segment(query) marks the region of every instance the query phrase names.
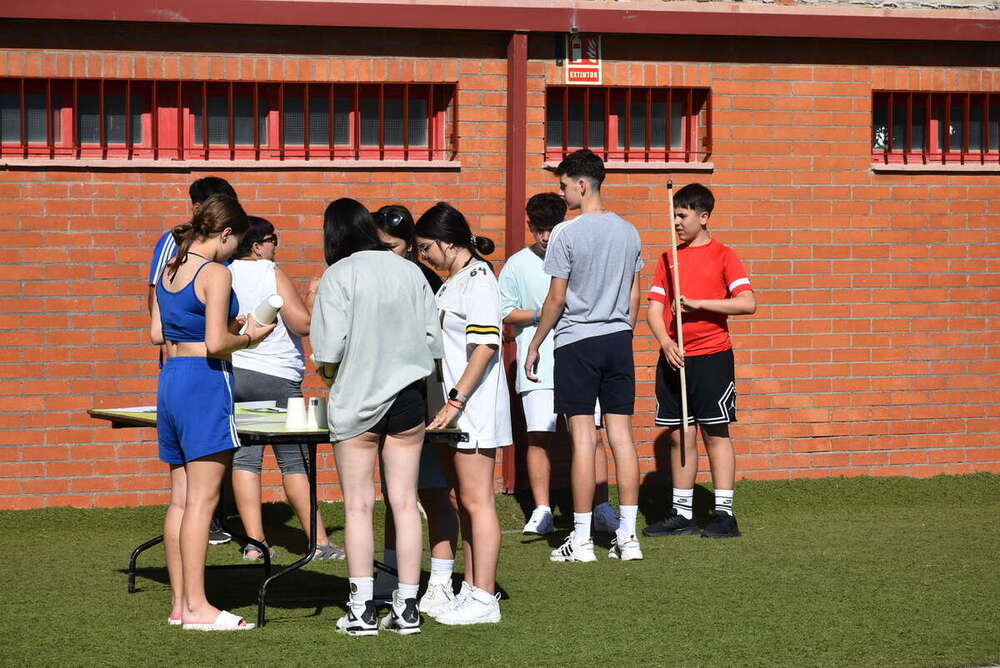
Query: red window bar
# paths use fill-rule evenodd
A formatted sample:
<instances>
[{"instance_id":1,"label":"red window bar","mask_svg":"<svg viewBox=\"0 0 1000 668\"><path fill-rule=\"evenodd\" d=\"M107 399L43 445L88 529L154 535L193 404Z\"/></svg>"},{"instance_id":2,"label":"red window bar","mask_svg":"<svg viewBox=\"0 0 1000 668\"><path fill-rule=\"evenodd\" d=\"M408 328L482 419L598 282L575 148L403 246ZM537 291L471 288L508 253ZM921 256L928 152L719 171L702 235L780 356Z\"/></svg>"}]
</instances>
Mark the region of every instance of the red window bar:
<instances>
[{"instance_id":1,"label":"red window bar","mask_svg":"<svg viewBox=\"0 0 1000 668\"><path fill-rule=\"evenodd\" d=\"M415 83L306 83L302 84L106 79L0 78L0 155L28 158L151 158L155 160L283 160L287 159L410 160L445 160L457 153L455 84Z\"/></svg>"},{"instance_id":2,"label":"red window bar","mask_svg":"<svg viewBox=\"0 0 1000 668\"><path fill-rule=\"evenodd\" d=\"M975 164L1000 163L1000 94L992 93L905 91L875 91L872 100L872 160L886 164Z\"/></svg>"},{"instance_id":3,"label":"red window bar","mask_svg":"<svg viewBox=\"0 0 1000 668\"><path fill-rule=\"evenodd\" d=\"M546 130L546 160L558 160L576 149L589 148L602 156L605 161L638 162L707 160L712 147L710 90L705 88L674 88L574 86L554 86L547 89Z\"/></svg>"}]
</instances>

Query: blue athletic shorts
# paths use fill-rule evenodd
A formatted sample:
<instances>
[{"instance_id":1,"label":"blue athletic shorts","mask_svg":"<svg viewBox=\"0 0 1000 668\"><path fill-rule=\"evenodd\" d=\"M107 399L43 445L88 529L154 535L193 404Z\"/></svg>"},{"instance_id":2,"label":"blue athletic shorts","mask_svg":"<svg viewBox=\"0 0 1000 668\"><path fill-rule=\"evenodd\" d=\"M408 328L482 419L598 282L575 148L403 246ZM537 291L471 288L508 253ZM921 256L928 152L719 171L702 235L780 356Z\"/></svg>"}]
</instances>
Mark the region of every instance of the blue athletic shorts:
<instances>
[{"instance_id":1,"label":"blue athletic shorts","mask_svg":"<svg viewBox=\"0 0 1000 668\"><path fill-rule=\"evenodd\" d=\"M240 444L236 429L233 393L233 372L230 362L208 357L177 357L168 359L160 373L157 402L157 428L159 443L159 458L166 463L178 465L213 454L238 448Z\"/></svg>"},{"instance_id":2,"label":"blue athletic shorts","mask_svg":"<svg viewBox=\"0 0 1000 668\"><path fill-rule=\"evenodd\" d=\"M584 339L554 348L554 412L567 415L593 415L598 400L603 414L630 415L634 414L635 382L631 329Z\"/></svg>"}]
</instances>

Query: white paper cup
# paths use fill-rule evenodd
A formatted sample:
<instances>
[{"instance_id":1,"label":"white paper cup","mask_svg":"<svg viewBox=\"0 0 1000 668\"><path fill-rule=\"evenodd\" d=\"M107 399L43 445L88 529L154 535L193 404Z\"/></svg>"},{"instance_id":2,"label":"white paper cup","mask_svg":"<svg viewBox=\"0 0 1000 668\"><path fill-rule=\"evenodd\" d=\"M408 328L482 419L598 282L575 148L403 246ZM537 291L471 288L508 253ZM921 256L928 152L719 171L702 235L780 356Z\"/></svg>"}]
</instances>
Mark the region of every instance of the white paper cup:
<instances>
[{"instance_id":1,"label":"white paper cup","mask_svg":"<svg viewBox=\"0 0 1000 668\"><path fill-rule=\"evenodd\" d=\"M286 429L301 430L307 428L307 419L305 399L301 397L288 398L286 421Z\"/></svg>"},{"instance_id":2,"label":"white paper cup","mask_svg":"<svg viewBox=\"0 0 1000 668\"><path fill-rule=\"evenodd\" d=\"M328 429L327 419L326 404L325 400L319 397L312 397L308 399L307 422L307 428L312 429Z\"/></svg>"},{"instance_id":3,"label":"white paper cup","mask_svg":"<svg viewBox=\"0 0 1000 668\"><path fill-rule=\"evenodd\" d=\"M277 294L273 294L258 304L253 313L253 316L258 325L267 325L273 323L276 319L278 311L283 307L284 302L282 297Z\"/></svg>"}]
</instances>

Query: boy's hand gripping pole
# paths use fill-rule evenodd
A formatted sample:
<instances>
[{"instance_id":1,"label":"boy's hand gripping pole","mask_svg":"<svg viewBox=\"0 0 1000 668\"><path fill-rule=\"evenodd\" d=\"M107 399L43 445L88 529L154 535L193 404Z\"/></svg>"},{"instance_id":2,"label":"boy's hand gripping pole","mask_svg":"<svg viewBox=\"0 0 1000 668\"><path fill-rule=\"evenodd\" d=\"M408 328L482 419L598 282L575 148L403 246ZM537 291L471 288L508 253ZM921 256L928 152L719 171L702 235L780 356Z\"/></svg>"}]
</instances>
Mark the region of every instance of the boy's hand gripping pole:
<instances>
[{"instance_id":1,"label":"boy's hand gripping pole","mask_svg":"<svg viewBox=\"0 0 1000 668\"><path fill-rule=\"evenodd\" d=\"M677 334L677 342L681 358L684 359L684 348L682 322L682 315L677 238L675 226L675 215L673 199L673 188L672 179L668 179L668 210L673 264L672 271L672 281L674 301L674 315ZM688 400L686 386L686 367L682 365L679 369L682 419L680 441L680 462L683 469L686 465L686 438L688 427Z\"/></svg>"}]
</instances>

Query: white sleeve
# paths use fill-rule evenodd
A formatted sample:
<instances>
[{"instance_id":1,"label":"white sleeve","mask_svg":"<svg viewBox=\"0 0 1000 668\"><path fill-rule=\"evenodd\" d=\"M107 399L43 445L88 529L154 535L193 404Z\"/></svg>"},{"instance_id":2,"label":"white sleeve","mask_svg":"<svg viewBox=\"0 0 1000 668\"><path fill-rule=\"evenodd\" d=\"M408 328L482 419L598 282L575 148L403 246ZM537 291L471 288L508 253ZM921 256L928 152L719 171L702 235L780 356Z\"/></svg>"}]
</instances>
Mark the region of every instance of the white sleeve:
<instances>
[{"instance_id":1,"label":"white sleeve","mask_svg":"<svg viewBox=\"0 0 1000 668\"><path fill-rule=\"evenodd\" d=\"M500 294L497 282L486 265L483 264L471 270L463 295L463 309L466 314L466 345L478 345L483 344L501 346L501 321Z\"/></svg>"}]
</instances>

